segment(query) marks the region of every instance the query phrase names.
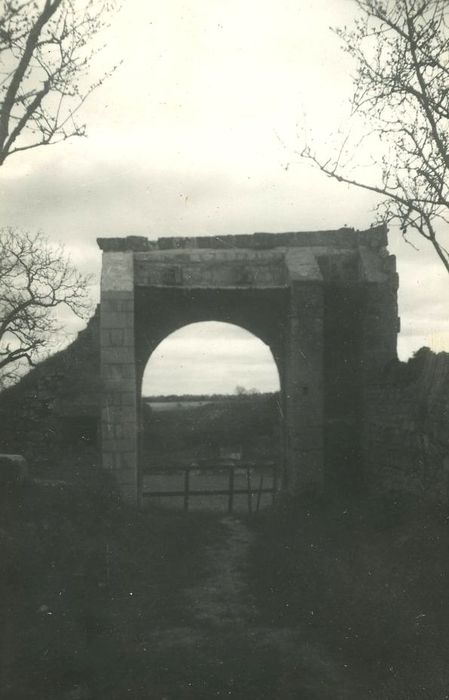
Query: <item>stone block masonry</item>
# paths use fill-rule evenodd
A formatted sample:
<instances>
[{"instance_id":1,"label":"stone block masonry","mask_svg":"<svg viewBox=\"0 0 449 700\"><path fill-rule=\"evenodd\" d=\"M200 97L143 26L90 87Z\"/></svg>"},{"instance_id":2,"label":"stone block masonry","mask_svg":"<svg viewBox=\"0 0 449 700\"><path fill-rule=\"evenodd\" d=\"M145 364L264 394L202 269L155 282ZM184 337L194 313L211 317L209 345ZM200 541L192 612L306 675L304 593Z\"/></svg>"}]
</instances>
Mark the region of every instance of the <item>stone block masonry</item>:
<instances>
[{"instance_id":1,"label":"stone block masonry","mask_svg":"<svg viewBox=\"0 0 449 700\"><path fill-rule=\"evenodd\" d=\"M361 232L348 229L335 231L182 238L166 238L153 241L138 237L98 239L103 253L101 300L102 453L104 466L114 473L125 500L138 504L140 493L139 454L140 388L145 366L152 352L165 337L184 325L200 321L226 321L248 329L269 346L276 360L281 380L284 454L282 480L283 488L293 494L303 491L322 491L328 481L343 482L338 462L358 454L360 403L371 377L384 365L395 358L398 323L396 295L397 281L393 256L388 256L386 228L380 227ZM345 446L337 455L329 446L329 434L336 445L344 435Z\"/></svg>"},{"instance_id":2,"label":"stone block masonry","mask_svg":"<svg viewBox=\"0 0 449 700\"><path fill-rule=\"evenodd\" d=\"M125 500L134 503L138 503L139 497L138 449L137 432L137 397L134 334L134 257L132 252L104 253L101 284L100 349L102 387L102 398L101 421L103 466L113 472L118 486Z\"/></svg>"},{"instance_id":3,"label":"stone block masonry","mask_svg":"<svg viewBox=\"0 0 449 700\"><path fill-rule=\"evenodd\" d=\"M408 492L423 498L447 502L449 475L449 355L422 349L407 364L396 361L398 280L393 257L388 255L384 228L358 232L346 230L332 232L273 234L151 241L142 238L102 239L103 257L101 305L85 331L65 350L44 361L16 385L0 394L0 441L5 452L25 452L33 460L40 451L44 457L67 446L67 428L72 429L71 439L84 442L87 430L94 445L97 422L101 425L102 464L114 477L126 501L139 504L139 427L140 385L146 363L157 344L179 327L199 321L212 320L232 322L253 332L270 347L279 369L283 423L283 489L293 494L308 490L344 490L359 484L374 492Z\"/></svg>"},{"instance_id":4,"label":"stone block masonry","mask_svg":"<svg viewBox=\"0 0 449 700\"><path fill-rule=\"evenodd\" d=\"M393 492L408 492L425 500L448 501L449 474L449 353L434 354L427 348L423 348L407 363L395 363L367 387L363 439L365 483L368 489L382 493Z\"/></svg>"}]
</instances>

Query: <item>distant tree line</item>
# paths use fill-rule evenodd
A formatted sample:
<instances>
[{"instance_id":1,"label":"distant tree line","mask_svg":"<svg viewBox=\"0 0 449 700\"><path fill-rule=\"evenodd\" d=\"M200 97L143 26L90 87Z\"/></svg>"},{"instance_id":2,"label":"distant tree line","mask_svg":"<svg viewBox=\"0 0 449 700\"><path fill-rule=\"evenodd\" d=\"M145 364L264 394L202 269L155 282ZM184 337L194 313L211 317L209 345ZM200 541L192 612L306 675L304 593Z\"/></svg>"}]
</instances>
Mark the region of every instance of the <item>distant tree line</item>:
<instances>
[{"instance_id":1,"label":"distant tree line","mask_svg":"<svg viewBox=\"0 0 449 700\"><path fill-rule=\"evenodd\" d=\"M203 394L202 399L207 405L198 400L198 405L177 406L165 411L154 410L149 402L143 402L143 443L145 463L162 468L166 466L182 466L191 462L217 459L221 448L240 447L244 460L275 460L279 454L280 442L280 419L279 394L272 393L253 396L218 395L219 399ZM181 403L181 397L176 396L174 403ZM190 398L199 399L195 396Z\"/></svg>"},{"instance_id":2,"label":"distant tree line","mask_svg":"<svg viewBox=\"0 0 449 700\"><path fill-rule=\"evenodd\" d=\"M145 402L168 402L188 402L219 401L238 401L244 399L249 399L269 397L274 397L278 396L279 392L259 392L256 390L248 390L244 392L232 394L185 394L179 395L175 394L165 395L153 395L143 396L142 399Z\"/></svg>"}]
</instances>

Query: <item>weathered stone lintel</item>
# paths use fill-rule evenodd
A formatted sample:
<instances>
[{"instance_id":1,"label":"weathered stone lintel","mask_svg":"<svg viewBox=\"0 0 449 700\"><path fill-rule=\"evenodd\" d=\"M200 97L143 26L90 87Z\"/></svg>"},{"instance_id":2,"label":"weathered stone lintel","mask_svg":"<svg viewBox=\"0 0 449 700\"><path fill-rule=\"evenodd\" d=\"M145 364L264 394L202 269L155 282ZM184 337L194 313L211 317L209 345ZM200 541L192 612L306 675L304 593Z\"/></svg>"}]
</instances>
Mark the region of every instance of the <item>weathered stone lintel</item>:
<instances>
[{"instance_id":1,"label":"weathered stone lintel","mask_svg":"<svg viewBox=\"0 0 449 700\"><path fill-rule=\"evenodd\" d=\"M162 264L156 261L136 265L135 286L154 287L225 288L282 287L287 285L285 267L282 262L270 264L231 263L218 259L208 264L205 260L201 265L188 262L178 262L173 260Z\"/></svg>"}]
</instances>

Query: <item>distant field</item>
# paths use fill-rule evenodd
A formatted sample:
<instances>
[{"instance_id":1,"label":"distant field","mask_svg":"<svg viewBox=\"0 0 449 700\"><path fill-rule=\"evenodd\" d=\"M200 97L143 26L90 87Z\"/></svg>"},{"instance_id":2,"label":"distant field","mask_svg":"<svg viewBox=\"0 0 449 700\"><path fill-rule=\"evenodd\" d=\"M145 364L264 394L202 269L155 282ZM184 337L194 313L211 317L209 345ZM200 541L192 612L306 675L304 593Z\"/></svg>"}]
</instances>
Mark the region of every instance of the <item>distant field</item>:
<instances>
[{"instance_id":1,"label":"distant field","mask_svg":"<svg viewBox=\"0 0 449 700\"><path fill-rule=\"evenodd\" d=\"M214 402L206 400L195 401L191 400L169 401L155 401L149 400L145 402L152 407L152 409L157 412L173 411L174 410L195 408L205 406Z\"/></svg>"},{"instance_id":2,"label":"distant field","mask_svg":"<svg viewBox=\"0 0 449 700\"><path fill-rule=\"evenodd\" d=\"M158 472L189 466L218 464L222 458L239 457L246 463L263 464L267 462L279 462L281 450L281 432L279 398L278 394L256 394L239 396L196 396L145 397L143 401L142 424L142 464L145 473L150 473L155 464Z\"/></svg>"}]
</instances>

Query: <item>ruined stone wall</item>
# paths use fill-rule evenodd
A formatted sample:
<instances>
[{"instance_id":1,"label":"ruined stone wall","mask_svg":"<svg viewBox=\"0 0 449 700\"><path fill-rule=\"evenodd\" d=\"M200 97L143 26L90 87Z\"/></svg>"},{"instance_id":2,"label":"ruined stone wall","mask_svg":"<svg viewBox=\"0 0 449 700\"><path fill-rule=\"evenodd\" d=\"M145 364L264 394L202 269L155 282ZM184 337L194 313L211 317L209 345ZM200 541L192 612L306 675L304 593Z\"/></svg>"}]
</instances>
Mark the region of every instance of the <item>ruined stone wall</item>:
<instances>
[{"instance_id":1,"label":"ruined stone wall","mask_svg":"<svg viewBox=\"0 0 449 700\"><path fill-rule=\"evenodd\" d=\"M365 486L371 490L384 493L390 491L408 492L432 500L447 501L449 484L449 353L434 354L427 348L422 348L409 363L398 363L390 366L379 379L366 387L363 441Z\"/></svg>"},{"instance_id":2,"label":"ruined stone wall","mask_svg":"<svg viewBox=\"0 0 449 700\"><path fill-rule=\"evenodd\" d=\"M0 394L0 452L18 452L26 455L33 467L38 463L59 460L62 452L85 445L93 446L97 443L100 408L100 393L99 315L98 308L88 325L68 347L38 364L16 384Z\"/></svg>"}]
</instances>

